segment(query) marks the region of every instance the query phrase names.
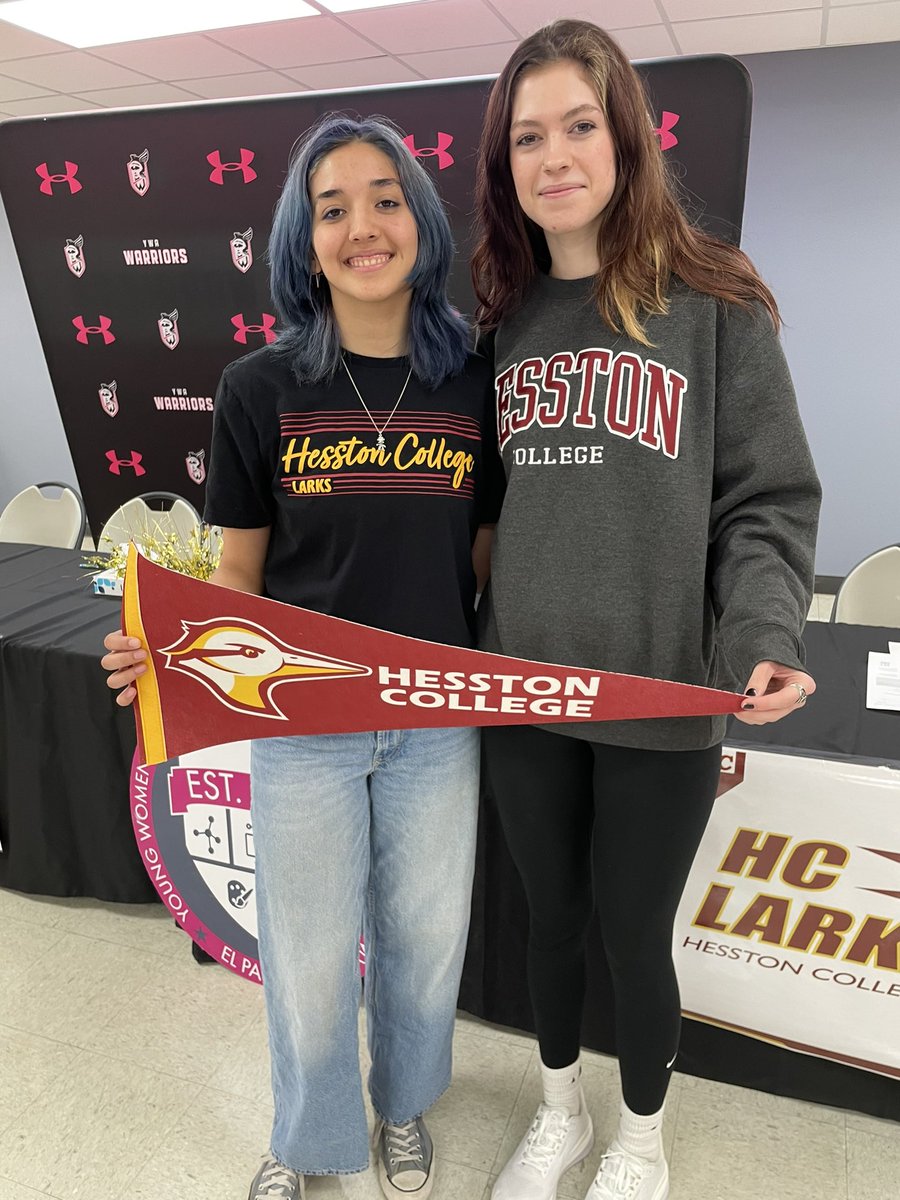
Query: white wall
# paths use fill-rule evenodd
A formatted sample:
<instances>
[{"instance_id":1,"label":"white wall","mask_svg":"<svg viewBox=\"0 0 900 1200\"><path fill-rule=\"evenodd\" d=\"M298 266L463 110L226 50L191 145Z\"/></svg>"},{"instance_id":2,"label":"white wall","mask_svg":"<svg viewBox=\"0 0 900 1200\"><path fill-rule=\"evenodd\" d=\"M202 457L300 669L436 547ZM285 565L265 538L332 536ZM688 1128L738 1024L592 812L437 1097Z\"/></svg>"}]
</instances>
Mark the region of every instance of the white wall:
<instances>
[{"instance_id":1,"label":"white wall","mask_svg":"<svg viewBox=\"0 0 900 1200\"><path fill-rule=\"evenodd\" d=\"M784 339L806 428L824 487L817 567L818 574L843 575L869 551L900 541L900 379L895 352L900 340L897 285L900 280L900 42L744 57L755 88L743 245L776 293L786 324Z\"/></svg>"}]
</instances>

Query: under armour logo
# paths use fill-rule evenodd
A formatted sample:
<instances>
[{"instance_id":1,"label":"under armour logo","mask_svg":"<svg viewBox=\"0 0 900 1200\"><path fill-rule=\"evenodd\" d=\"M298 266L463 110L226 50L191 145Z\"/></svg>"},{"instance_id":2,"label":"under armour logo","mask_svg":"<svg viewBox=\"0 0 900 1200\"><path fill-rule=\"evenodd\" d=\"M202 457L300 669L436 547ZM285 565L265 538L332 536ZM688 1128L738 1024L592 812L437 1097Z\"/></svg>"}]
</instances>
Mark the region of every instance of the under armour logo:
<instances>
[{"instance_id":1,"label":"under armour logo","mask_svg":"<svg viewBox=\"0 0 900 1200\"><path fill-rule=\"evenodd\" d=\"M673 147L678 144L678 138L671 131L680 119L680 115L667 111L663 111L660 126L653 131L659 138L661 150L665 151Z\"/></svg>"},{"instance_id":2,"label":"under armour logo","mask_svg":"<svg viewBox=\"0 0 900 1200\"><path fill-rule=\"evenodd\" d=\"M236 330L233 340L246 346L248 333L260 333L264 335L266 345L276 340L276 335L273 330L276 320L274 315L267 313L261 313L261 324L250 325L245 323L243 313L233 315L230 319Z\"/></svg>"},{"instance_id":3,"label":"under armour logo","mask_svg":"<svg viewBox=\"0 0 900 1200\"><path fill-rule=\"evenodd\" d=\"M257 178L257 173L250 166L255 157L254 152L241 147L239 162L222 163L220 151L216 150L207 155L207 160L213 168L209 176L209 180L218 185L223 185L225 171L238 171L242 173L244 184L249 183Z\"/></svg>"},{"instance_id":4,"label":"under armour logo","mask_svg":"<svg viewBox=\"0 0 900 1200\"><path fill-rule=\"evenodd\" d=\"M78 165L67 160L65 162L66 174L50 174L46 162L42 163L36 167L35 171L42 180L39 190L46 195L52 195L54 183L68 183L70 194L75 194L81 190L83 185L77 180Z\"/></svg>"},{"instance_id":5,"label":"under armour logo","mask_svg":"<svg viewBox=\"0 0 900 1200\"><path fill-rule=\"evenodd\" d=\"M89 326L85 324L84 318L81 314L72 319L72 324L77 328L76 340L83 345L88 344L90 334L102 336L105 346L113 343L116 339L115 335L111 333L111 319L101 313L98 317L98 324Z\"/></svg>"},{"instance_id":6,"label":"under armour logo","mask_svg":"<svg viewBox=\"0 0 900 1200\"><path fill-rule=\"evenodd\" d=\"M433 156L437 158L439 169L442 170L454 164L454 158L448 151L449 146L453 143L454 136L440 131L437 135L437 145L432 147L417 148L415 144L414 135L409 135L402 140L414 157L428 157Z\"/></svg>"},{"instance_id":7,"label":"under armour logo","mask_svg":"<svg viewBox=\"0 0 900 1200\"><path fill-rule=\"evenodd\" d=\"M109 472L117 476L121 475L122 468L129 468L134 470L136 476L142 476L146 474L146 469L141 465L143 454L132 450L130 458L119 458L115 449L105 451L105 457L110 461Z\"/></svg>"}]
</instances>

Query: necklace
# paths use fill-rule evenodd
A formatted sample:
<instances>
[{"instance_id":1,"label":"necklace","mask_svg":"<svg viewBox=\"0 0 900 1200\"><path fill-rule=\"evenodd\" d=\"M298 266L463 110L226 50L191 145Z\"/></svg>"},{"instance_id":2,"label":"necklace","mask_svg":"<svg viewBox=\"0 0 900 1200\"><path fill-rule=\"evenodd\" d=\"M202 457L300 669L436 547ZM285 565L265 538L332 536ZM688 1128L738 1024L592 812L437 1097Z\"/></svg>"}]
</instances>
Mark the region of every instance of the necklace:
<instances>
[{"instance_id":1,"label":"necklace","mask_svg":"<svg viewBox=\"0 0 900 1200\"><path fill-rule=\"evenodd\" d=\"M412 372L411 368L391 412L380 428L377 424L359 390L346 362L345 355L341 354L341 361L356 394L377 434L376 445L377 449L385 449L384 433L393 417L404 395L411 378Z\"/></svg>"}]
</instances>

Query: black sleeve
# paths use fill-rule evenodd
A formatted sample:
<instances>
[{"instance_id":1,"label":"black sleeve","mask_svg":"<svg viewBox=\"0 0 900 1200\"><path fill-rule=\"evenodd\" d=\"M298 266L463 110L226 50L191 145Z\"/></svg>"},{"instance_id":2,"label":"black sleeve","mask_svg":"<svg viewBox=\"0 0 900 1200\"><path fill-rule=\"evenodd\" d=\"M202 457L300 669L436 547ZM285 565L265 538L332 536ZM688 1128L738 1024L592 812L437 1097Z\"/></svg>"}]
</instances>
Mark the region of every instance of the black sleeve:
<instances>
[{"instance_id":1,"label":"black sleeve","mask_svg":"<svg viewBox=\"0 0 900 1200\"><path fill-rule=\"evenodd\" d=\"M259 430L250 418L238 394L230 385L227 370L221 378L215 399L213 429L204 518L208 523L228 528L261 528L273 523L272 470L262 451Z\"/></svg>"}]
</instances>

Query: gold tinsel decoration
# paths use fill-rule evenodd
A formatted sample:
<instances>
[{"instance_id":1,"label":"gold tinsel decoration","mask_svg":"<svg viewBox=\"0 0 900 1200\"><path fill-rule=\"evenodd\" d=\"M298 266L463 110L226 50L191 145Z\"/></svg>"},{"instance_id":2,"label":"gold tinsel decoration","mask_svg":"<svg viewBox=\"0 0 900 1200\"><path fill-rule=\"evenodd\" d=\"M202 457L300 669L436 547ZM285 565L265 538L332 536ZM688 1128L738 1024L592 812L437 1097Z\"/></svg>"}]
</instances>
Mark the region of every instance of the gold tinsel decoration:
<instances>
[{"instance_id":1,"label":"gold tinsel decoration","mask_svg":"<svg viewBox=\"0 0 900 1200\"><path fill-rule=\"evenodd\" d=\"M187 539L177 533L158 526L153 530L147 528L136 533L132 539L139 550L144 556L166 568L207 582L218 565L221 555L221 533L217 527L201 524L192 529ZM86 555L83 566L93 574L114 571L117 579L124 578L127 559L128 543L114 546L107 552Z\"/></svg>"}]
</instances>

